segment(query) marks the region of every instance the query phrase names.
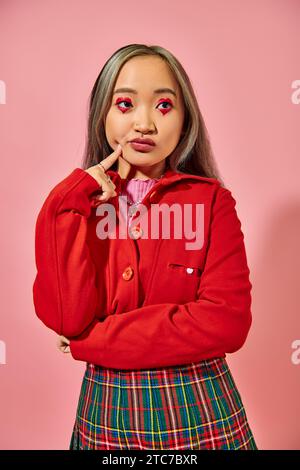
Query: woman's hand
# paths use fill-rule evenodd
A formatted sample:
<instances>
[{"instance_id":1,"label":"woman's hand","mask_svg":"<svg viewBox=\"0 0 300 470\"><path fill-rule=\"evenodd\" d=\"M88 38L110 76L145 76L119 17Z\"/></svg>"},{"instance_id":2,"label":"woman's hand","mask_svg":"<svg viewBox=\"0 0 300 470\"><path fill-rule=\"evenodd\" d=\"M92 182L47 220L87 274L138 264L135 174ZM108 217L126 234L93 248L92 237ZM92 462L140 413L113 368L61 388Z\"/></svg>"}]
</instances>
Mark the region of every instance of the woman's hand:
<instances>
[{"instance_id":1,"label":"woman's hand","mask_svg":"<svg viewBox=\"0 0 300 470\"><path fill-rule=\"evenodd\" d=\"M61 335L62 336L59 336L57 341L57 345L60 351L64 353L70 353L70 345L69 347L70 342L67 338Z\"/></svg>"},{"instance_id":2,"label":"woman's hand","mask_svg":"<svg viewBox=\"0 0 300 470\"><path fill-rule=\"evenodd\" d=\"M102 191L103 191L102 195L98 196L98 199L102 201L106 201L112 197L116 196L117 194L115 190L116 186L111 180L107 180L107 175L105 173L122 154L122 146L119 144L116 150L111 154L103 160L101 162L101 166L98 164L92 166L85 170L87 172L93 177L94 177L101 187Z\"/></svg>"}]
</instances>

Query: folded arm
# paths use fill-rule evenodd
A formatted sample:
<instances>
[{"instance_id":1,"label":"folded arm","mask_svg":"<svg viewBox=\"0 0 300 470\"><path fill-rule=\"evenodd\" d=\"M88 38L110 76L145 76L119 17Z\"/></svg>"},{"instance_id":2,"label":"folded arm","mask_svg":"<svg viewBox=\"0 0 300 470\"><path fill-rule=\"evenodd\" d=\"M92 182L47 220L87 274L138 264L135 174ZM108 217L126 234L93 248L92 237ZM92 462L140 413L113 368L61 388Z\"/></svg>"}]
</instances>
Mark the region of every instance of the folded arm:
<instances>
[{"instance_id":1,"label":"folded arm","mask_svg":"<svg viewBox=\"0 0 300 470\"><path fill-rule=\"evenodd\" d=\"M70 175L54 187L46 199L38 215L35 231L35 257L37 272L33 286L33 298L36 314L44 324L60 335L68 337L76 336L86 329L95 317L95 313L98 302L98 292L95 281L96 277L96 270L92 260L86 240L87 236L87 220L91 212L90 196L101 187L91 175L77 167Z\"/></svg>"},{"instance_id":2,"label":"folded arm","mask_svg":"<svg viewBox=\"0 0 300 470\"><path fill-rule=\"evenodd\" d=\"M251 306L251 285L244 243L244 236L241 230L241 224L235 209L236 203L229 190L219 187L212 211L209 243L205 265L201 278L196 300L183 304L159 304L149 305L116 315L109 315L103 320L95 319L84 332L71 340L70 345L71 353L74 359L93 363L105 367L123 369L137 369L169 366L189 363L210 358L224 356L241 348L245 341L252 323Z\"/></svg>"}]
</instances>

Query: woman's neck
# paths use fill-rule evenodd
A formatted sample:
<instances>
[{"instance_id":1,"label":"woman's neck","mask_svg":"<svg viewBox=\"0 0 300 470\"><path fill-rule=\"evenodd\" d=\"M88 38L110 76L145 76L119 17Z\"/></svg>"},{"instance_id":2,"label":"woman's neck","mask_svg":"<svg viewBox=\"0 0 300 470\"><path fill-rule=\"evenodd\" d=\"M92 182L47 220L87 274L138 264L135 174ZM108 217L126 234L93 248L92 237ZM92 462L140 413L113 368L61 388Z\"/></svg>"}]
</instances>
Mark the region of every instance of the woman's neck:
<instances>
[{"instance_id":1,"label":"woman's neck","mask_svg":"<svg viewBox=\"0 0 300 470\"><path fill-rule=\"evenodd\" d=\"M166 161L164 160L155 165L150 166L146 167L137 166L129 164L128 162L121 157L119 157L118 162L118 167L117 171L122 179L138 179L142 180L153 179L157 178L158 179L163 175L166 169Z\"/></svg>"}]
</instances>

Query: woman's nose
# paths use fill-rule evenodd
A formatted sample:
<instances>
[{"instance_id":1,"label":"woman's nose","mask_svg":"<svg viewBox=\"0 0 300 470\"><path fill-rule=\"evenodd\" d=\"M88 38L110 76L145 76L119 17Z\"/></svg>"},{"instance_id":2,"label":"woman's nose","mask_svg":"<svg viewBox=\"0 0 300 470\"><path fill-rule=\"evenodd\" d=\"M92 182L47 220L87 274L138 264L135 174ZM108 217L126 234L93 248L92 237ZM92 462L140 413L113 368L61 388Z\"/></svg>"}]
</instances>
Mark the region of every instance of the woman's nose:
<instances>
[{"instance_id":1,"label":"woman's nose","mask_svg":"<svg viewBox=\"0 0 300 470\"><path fill-rule=\"evenodd\" d=\"M135 119L134 126L135 130L142 133L155 132L156 128L155 124L151 115L147 110L141 111L141 109L136 117L135 115Z\"/></svg>"},{"instance_id":2,"label":"woman's nose","mask_svg":"<svg viewBox=\"0 0 300 470\"><path fill-rule=\"evenodd\" d=\"M151 134L152 134L156 131L155 130L151 130L153 129L149 126L143 126L135 125L134 127L135 131L144 135Z\"/></svg>"}]
</instances>

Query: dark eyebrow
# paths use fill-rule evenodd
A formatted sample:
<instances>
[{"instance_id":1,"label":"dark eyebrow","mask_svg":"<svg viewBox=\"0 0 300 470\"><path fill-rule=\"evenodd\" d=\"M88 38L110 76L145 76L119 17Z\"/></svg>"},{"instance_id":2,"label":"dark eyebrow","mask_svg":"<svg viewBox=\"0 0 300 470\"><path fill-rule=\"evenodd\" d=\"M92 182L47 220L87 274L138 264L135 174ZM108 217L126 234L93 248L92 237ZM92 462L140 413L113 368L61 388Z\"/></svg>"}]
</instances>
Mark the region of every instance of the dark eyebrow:
<instances>
[{"instance_id":1,"label":"dark eyebrow","mask_svg":"<svg viewBox=\"0 0 300 470\"><path fill-rule=\"evenodd\" d=\"M171 89L166 87L165 87L154 90L153 93L156 94L169 93L177 97L177 96L174 90ZM131 88L126 87L122 87L115 90L113 94L120 93L131 93L136 94L139 93L135 90Z\"/></svg>"}]
</instances>

